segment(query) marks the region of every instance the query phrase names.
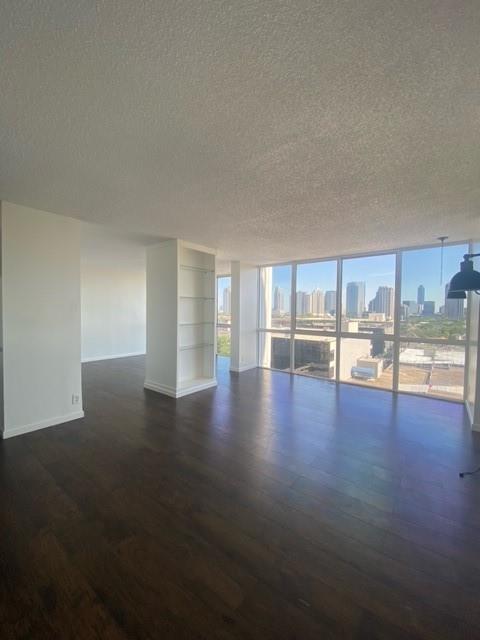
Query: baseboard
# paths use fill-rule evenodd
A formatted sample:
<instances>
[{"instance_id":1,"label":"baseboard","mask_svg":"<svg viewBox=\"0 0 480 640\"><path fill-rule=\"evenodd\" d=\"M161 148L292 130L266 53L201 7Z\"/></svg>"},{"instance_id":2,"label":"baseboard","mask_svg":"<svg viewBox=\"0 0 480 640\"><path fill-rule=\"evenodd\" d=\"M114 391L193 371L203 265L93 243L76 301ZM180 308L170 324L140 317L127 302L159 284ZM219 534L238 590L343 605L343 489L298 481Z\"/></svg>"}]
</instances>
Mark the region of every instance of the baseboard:
<instances>
[{"instance_id":1,"label":"baseboard","mask_svg":"<svg viewBox=\"0 0 480 640\"><path fill-rule=\"evenodd\" d=\"M144 388L153 391L175 398L177 397L175 388L170 386L160 384L149 380L145 380L144 384Z\"/></svg>"},{"instance_id":2,"label":"baseboard","mask_svg":"<svg viewBox=\"0 0 480 640\"><path fill-rule=\"evenodd\" d=\"M230 367L230 371L233 372L239 373L256 368L259 366L255 363L253 364L243 365L240 367Z\"/></svg>"},{"instance_id":3,"label":"baseboard","mask_svg":"<svg viewBox=\"0 0 480 640\"><path fill-rule=\"evenodd\" d=\"M472 430L477 432L480 431L480 423L476 422L475 422L473 410L468 401L465 401L465 406L469 420L471 427Z\"/></svg>"},{"instance_id":4,"label":"baseboard","mask_svg":"<svg viewBox=\"0 0 480 640\"><path fill-rule=\"evenodd\" d=\"M84 411L83 410L65 415L52 418L10 429L4 430L1 438L6 439L38 430L65 423L71 421L79 419L84 417Z\"/></svg>"},{"instance_id":5,"label":"baseboard","mask_svg":"<svg viewBox=\"0 0 480 640\"><path fill-rule=\"evenodd\" d=\"M198 384L195 384L189 387L181 388L183 387L176 388L151 381L145 379L144 388L153 391L163 394L176 399L217 386L217 382L215 378Z\"/></svg>"},{"instance_id":6,"label":"baseboard","mask_svg":"<svg viewBox=\"0 0 480 640\"><path fill-rule=\"evenodd\" d=\"M145 351L140 351L142 352L137 352L118 354L115 355L99 356L84 358L82 358L81 362L84 363L115 359L130 357L136 356L145 355Z\"/></svg>"},{"instance_id":7,"label":"baseboard","mask_svg":"<svg viewBox=\"0 0 480 640\"><path fill-rule=\"evenodd\" d=\"M123 358L145 355L145 351L141 351L139 352L135 352L118 354L112 355L102 356L98 356L86 358L82 358L81 362L84 363L94 362L108 360Z\"/></svg>"},{"instance_id":8,"label":"baseboard","mask_svg":"<svg viewBox=\"0 0 480 640\"><path fill-rule=\"evenodd\" d=\"M474 429L474 418L472 410L468 401L465 401L464 405L465 405L466 410L470 423L472 429Z\"/></svg>"},{"instance_id":9,"label":"baseboard","mask_svg":"<svg viewBox=\"0 0 480 640\"><path fill-rule=\"evenodd\" d=\"M180 388L177 392L177 398L178 398L195 393L212 388L217 386L218 384L216 379L209 379L208 381L192 385L192 386L184 388Z\"/></svg>"}]
</instances>

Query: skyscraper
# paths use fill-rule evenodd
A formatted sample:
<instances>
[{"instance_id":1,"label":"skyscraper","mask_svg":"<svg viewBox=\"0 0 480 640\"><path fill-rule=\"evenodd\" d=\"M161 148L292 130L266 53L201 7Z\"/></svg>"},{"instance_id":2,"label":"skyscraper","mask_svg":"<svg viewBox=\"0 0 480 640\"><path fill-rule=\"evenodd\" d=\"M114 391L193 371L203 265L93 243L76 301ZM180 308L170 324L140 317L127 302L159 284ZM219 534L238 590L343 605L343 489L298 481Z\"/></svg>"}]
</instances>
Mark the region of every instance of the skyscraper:
<instances>
[{"instance_id":1,"label":"skyscraper","mask_svg":"<svg viewBox=\"0 0 480 640\"><path fill-rule=\"evenodd\" d=\"M464 317L464 307L465 299L448 299L447 297L449 289L449 284L447 283L445 287L445 300L444 311L445 317L451 320L462 320Z\"/></svg>"},{"instance_id":2,"label":"skyscraper","mask_svg":"<svg viewBox=\"0 0 480 640\"><path fill-rule=\"evenodd\" d=\"M407 307L408 309L408 315L418 315L422 310L422 306L417 303L417 302L410 300L404 300L403 302L402 300L402 305Z\"/></svg>"},{"instance_id":3,"label":"skyscraper","mask_svg":"<svg viewBox=\"0 0 480 640\"><path fill-rule=\"evenodd\" d=\"M384 286L379 286L375 296L369 304L369 311L380 313L384 313L387 320L393 318L394 308L394 290L392 287Z\"/></svg>"},{"instance_id":4,"label":"skyscraper","mask_svg":"<svg viewBox=\"0 0 480 640\"><path fill-rule=\"evenodd\" d=\"M283 290L277 285L274 289L273 302L273 311L280 313L285 310L285 295Z\"/></svg>"},{"instance_id":5,"label":"skyscraper","mask_svg":"<svg viewBox=\"0 0 480 640\"><path fill-rule=\"evenodd\" d=\"M303 291L298 291L296 295L296 312L298 316L306 315L310 313L310 305L311 299L310 295Z\"/></svg>"},{"instance_id":6,"label":"skyscraper","mask_svg":"<svg viewBox=\"0 0 480 640\"><path fill-rule=\"evenodd\" d=\"M361 317L365 309L365 282L348 282L346 289L346 315L349 317Z\"/></svg>"},{"instance_id":7,"label":"skyscraper","mask_svg":"<svg viewBox=\"0 0 480 640\"><path fill-rule=\"evenodd\" d=\"M323 291L317 288L311 294L311 310L312 314L317 316L324 315L325 311L325 299Z\"/></svg>"},{"instance_id":8,"label":"skyscraper","mask_svg":"<svg viewBox=\"0 0 480 640\"><path fill-rule=\"evenodd\" d=\"M424 301L423 306L423 315L426 316L431 316L435 314L435 301Z\"/></svg>"},{"instance_id":9,"label":"skyscraper","mask_svg":"<svg viewBox=\"0 0 480 640\"><path fill-rule=\"evenodd\" d=\"M311 314L312 312L312 294L308 294L308 292L305 297L305 314Z\"/></svg>"},{"instance_id":10,"label":"skyscraper","mask_svg":"<svg viewBox=\"0 0 480 640\"><path fill-rule=\"evenodd\" d=\"M419 304L423 305L425 301L425 288L423 285L419 285L418 289L417 290L417 304Z\"/></svg>"},{"instance_id":11,"label":"skyscraper","mask_svg":"<svg viewBox=\"0 0 480 640\"><path fill-rule=\"evenodd\" d=\"M230 287L226 287L223 291L223 313L226 314L231 314L231 291Z\"/></svg>"},{"instance_id":12,"label":"skyscraper","mask_svg":"<svg viewBox=\"0 0 480 640\"><path fill-rule=\"evenodd\" d=\"M334 314L336 311L336 291L334 291L328 290L330 291L326 291L325 296L324 308L326 313L329 314Z\"/></svg>"}]
</instances>

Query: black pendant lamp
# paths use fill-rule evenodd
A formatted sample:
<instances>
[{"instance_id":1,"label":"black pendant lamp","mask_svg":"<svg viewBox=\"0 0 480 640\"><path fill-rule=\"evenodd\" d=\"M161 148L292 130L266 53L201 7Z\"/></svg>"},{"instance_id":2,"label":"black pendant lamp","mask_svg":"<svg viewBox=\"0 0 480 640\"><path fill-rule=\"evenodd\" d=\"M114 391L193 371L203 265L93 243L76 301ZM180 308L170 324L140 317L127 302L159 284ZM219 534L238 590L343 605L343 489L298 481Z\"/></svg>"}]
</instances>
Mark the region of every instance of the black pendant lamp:
<instances>
[{"instance_id":1,"label":"black pendant lamp","mask_svg":"<svg viewBox=\"0 0 480 640\"><path fill-rule=\"evenodd\" d=\"M463 260L460 264L460 271L453 276L450 282L447 298L452 299L465 298L466 296L465 291L480 291L480 273L473 269L473 263L471 259L474 257L480 256L480 252L475 254L465 254Z\"/></svg>"},{"instance_id":2,"label":"black pendant lamp","mask_svg":"<svg viewBox=\"0 0 480 640\"><path fill-rule=\"evenodd\" d=\"M467 295L465 291L461 290L455 291L449 291L446 298L451 299L466 299Z\"/></svg>"}]
</instances>

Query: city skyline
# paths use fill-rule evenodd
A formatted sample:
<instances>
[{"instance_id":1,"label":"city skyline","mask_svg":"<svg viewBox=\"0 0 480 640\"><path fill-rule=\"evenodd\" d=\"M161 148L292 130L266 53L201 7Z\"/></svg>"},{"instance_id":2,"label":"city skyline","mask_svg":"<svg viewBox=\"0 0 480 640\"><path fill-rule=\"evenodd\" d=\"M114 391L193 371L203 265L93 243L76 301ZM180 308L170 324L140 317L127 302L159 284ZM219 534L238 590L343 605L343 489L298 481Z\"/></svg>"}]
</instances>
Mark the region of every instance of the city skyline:
<instances>
[{"instance_id":1,"label":"city skyline","mask_svg":"<svg viewBox=\"0 0 480 640\"><path fill-rule=\"evenodd\" d=\"M443 263L443 278L440 284L441 258L441 247L404 251L402 265L402 285L401 300L417 301L418 288L421 284L425 289L425 300L435 302L436 311L444 304L444 287L459 269L459 265L464 255L469 250L467 245L444 246ZM366 304L375 297L379 286L395 287L395 254L362 257L343 260L343 305L345 309L345 292L347 283L357 281L365 282L366 290ZM336 289L336 260L297 264L297 291L311 292L318 288L324 292ZM290 295L291 283L291 265L272 266L272 290L278 285Z\"/></svg>"},{"instance_id":2,"label":"city skyline","mask_svg":"<svg viewBox=\"0 0 480 640\"><path fill-rule=\"evenodd\" d=\"M346 283L346 299L343 305L343 315L351 317L359 317L364 313L384 313L387 319L393 319L394 303L394 288L380 284L372 300L367 300L365 293L365 283L360 281ZM328 314L336 309L336 291L325 291L318 288L311 291L296 290L296 307L297 315L303 315L307 314L318 315ZM411 303L415 307L419 306L411 315L422 315L421 311L429 309L427 315L441 314L451 319L463 319L465 308L465 300L448 300L447 295L449 286L447 282L444 289L444 298L442 304L437 306L436 301L425 299L423 305L419 305L415 300L401 300L401 306ZM273 291L272 302L272 309L277 311L288 312L290 307L290 293L284 289L276 285ZM350 293L355 299L349 304ZM419 285L417 290L423 286Z\"/></svg>"}]
</instances>

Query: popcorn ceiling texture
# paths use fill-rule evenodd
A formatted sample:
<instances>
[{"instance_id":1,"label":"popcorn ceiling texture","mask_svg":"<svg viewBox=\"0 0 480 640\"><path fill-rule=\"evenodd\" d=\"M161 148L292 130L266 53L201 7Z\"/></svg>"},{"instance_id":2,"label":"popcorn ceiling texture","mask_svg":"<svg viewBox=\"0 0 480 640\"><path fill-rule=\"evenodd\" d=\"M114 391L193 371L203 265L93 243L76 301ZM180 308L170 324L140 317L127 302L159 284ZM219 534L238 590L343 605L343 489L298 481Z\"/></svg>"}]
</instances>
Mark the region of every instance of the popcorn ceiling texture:
<instances>
[{"instance_id":1,"label":"popcorn ceiling texture","mask_svg":"<svg viewBox=\"0 0 480 640\"><path fill-rule=\"evenodd\" d=\"M332 255L434 241L438 235L449 235L451 240L479 236L480 174L479 118L480 114L480 3L476 0L389 1L251 0L104 0L5 0L0 7L0 198L144 234L181 238L216 248L222 257L260 262Z\"/></svg>"}]
</instances>

